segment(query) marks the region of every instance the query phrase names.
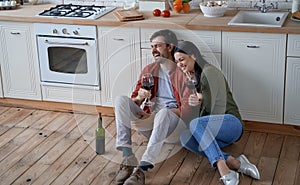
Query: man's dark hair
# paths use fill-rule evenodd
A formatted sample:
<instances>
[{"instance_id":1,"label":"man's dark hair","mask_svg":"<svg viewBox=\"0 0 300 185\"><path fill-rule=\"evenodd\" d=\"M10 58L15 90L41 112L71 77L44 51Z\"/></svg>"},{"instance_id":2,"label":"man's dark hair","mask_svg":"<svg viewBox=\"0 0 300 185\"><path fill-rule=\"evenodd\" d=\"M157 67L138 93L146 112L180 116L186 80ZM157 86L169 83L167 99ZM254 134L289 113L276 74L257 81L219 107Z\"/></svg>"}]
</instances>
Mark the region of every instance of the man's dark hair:
<instances>
[{"instance_id":1,"label":"man's dark hair","mask_svg":"<svg viewBox=\"0 0 300 185\"><path fill-rule=\"evenodd\" d=\"M153 39L159 36L160 36L164 37L165 43L168 45L173 44L174 46L174 47L171 53L172 54L173 62L174 60L174 50L178 43L178 40L176 35L173 31L166 29L162 30L160 30L152 34L151 39L150 37L150 41L151 43Z\"/></svg>"},{"instance_id":2,"label":"man's dark hair","mask_svg":"<svg viewBox=\"0 0 300 185\"><path fill-rule=\"evenodd\" d=\"M151 43L153 39L159 36L160 36L164 37L165 41L165 43L169 45L170 44L174 44L172 45L177 46L178 42L177 37L174 32L170 31L172 30L164 29L166 30L160 30L154 33L153 34L150 39L150 41Z\"/></svg>"}]
</instances>

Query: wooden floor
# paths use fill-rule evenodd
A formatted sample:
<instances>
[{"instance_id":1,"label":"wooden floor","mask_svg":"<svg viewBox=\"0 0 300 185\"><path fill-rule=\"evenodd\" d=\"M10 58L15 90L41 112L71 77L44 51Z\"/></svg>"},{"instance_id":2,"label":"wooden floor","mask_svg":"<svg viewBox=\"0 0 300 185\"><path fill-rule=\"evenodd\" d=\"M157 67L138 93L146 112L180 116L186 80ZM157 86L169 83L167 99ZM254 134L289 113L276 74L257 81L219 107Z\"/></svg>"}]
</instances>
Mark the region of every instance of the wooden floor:
<instances>
[{"instance_id":1,"label":"wooden floor","mask_svg":"<svg viewBox=\"0 0 300 185\"><path fill-rule=\"evenodd\" d=\"M19 184L28 184L41 185L52 184L63 185L67 184L96 185L107 185L114 184L114 179L121 160L121 154L114 149L116 132L114 117L102 117L106 128L106 155L97 155L94 151L94 132L96 127L98 115L92 115L19 108L0 106L0 185ZM261 180L257 181L245 176L240 176L240 185L256 185L260 184L267 185L300 185L300 136L294 136L246 131L239 142L228 147L225 150L235 156L245 153L251 161L257 165L261 173ZM155 168L146 173L146 184L161 185L201 185L221 185L218 172L210 166L207 159L196 155L176 145L166 145L163 150L158 163ZM134 143L136 154L140 159L146 144L147 140L135 132L133 132Z\"/></svg>"}]
</instances>

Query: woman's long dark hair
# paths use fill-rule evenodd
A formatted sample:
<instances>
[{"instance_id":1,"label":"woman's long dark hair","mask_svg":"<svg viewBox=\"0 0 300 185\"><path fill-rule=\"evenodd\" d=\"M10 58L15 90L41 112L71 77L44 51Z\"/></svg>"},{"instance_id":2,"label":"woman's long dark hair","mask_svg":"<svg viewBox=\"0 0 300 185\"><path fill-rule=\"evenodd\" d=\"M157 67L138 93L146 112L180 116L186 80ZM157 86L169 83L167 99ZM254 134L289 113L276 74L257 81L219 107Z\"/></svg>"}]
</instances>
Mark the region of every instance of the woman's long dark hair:
<instances>
[{"instance_id":1,"label":"woman's long dark hair","mask_svg":"<svg viewBox=\"0 0 300 185\"><path fill-rule=\"evenodd\" d=\"M189 41L180 41L175 49L174 53L178 52L186 54L190 56L194 55L195 59L194 70L195 68L195 77L196 83L195 85L197 92L200 92L201 90L200 78L202 73L202 70L205 64L207 64L207 61L204 59L203 58L199 50L195 44Z\"/></svg>"}]
</instances>

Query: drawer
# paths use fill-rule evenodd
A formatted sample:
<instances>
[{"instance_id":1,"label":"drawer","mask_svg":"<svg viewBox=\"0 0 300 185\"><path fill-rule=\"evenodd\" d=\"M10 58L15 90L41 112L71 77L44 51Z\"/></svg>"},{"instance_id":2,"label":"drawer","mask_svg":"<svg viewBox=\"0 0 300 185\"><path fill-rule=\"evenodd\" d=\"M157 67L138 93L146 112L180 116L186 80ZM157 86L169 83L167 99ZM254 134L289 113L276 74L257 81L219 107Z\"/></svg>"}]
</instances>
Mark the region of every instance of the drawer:
<instances>
[{"instance_id":1,"label":"drawer","mask_svg":"<svg viewBox=\"0 0 300 185\"><path fill-rule=\"evenodd\" d=\"M184 40L191 41L199 48L201 53L203 52L207 53L208 52L221 52L221 32L217 31L210 31L192 30L176 29L172 29L177 36L179 41L180 40ZM150 38L151 36L154 32L159 30L160 29L142 28L141 29L141 47L144 48L151 48L150 45Z\"/></svg>"},{"instance_id":2,"label":"drawer","mask_svg":"<svg viewBox=\"0 0 300 185\"><path fill-rule=\"evenodd\" d=\"M288 34L287 51L287 56L293 56L300 57L300 34Z\"/></svg>"}]
</instances>

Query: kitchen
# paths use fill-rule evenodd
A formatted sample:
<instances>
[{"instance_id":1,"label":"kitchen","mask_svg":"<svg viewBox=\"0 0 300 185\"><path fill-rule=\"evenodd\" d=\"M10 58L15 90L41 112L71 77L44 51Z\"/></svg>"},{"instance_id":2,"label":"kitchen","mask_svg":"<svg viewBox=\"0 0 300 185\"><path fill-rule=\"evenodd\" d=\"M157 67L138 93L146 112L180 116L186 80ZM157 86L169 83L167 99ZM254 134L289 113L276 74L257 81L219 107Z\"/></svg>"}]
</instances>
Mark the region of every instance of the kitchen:
<instances>
[{"instance_id":1,"label":"kitchen","mask_svg":"<svg viewBox=\"0 0 300 185\"><path fill-rule=\"evenodd\" d=\"M17 58L21 61L25 58L34 58L29 65L20 63L13 64L7 63L1 63L2 76L1 77L4 88L3 99L0 100L2 104L24 107L39 108L53 110L98 111L109 115L113 115L112 105L112 101L115 91L127 93L129 89L125 89L117 82L121 79L132 84L134 84L141 66L146 65L141 62L121 64L104 62L109 60L118 61L118 55L110 56L109 53L114 52L114 48L113 44L104 48L102 52L107 54L99 56L100 64L100 80L101 88L85 88L80 85L80 88L74 88L67 85L64 86L41 83L38 59L38 54L35 52L37 47L35 40L35 30L33 25L37 23L42 23L97 26L97 35L104 35L110 32L114 34L98 39L98 48L102 48L110 40L117 44L120 52L128 57L133 61L139 61L141 57L147 56L147 51L149 47L147 35L151 33L159 22L159 28L170 28L179 32L183 30L189 35L181 34L186 37L190 35L205 37L210 43L207 53L212 53L218 62L222 59L221 65L223 69L223 59L226 57L222 50L221 41L223 32L263 33L270 34L299 34L300 23L291 21L288 17L283 27L279 28L228 26L227 24L236 13L236 11L230 11L226 12L224 17L216 18L205 18L200 12L199 7L192 9L188 14L171 12L171 17L167 18L153 16L151 11L147 12L143 12L145 19L140 21L126 22L120 22L111 12L95 20L63 19L39 17L36 15L47 9L53 7L57 3L51 4L45 4L40 2L36 5L26 4L12 10L0 11L0 18L1 24L9 22L9 26L15 27L23 33L30 34L23 39L30 43L24 58ZM276 107L272 101L279 102L281 109L270 109L270 107L265 107L265 113L270 115L267 118L261 115L254 115L250 106L250 111L245 111L246 116L254 119L248 119L257 123L249 123L249 128L256 131L268 129L275 132L279 130L295 134L299 134L299 130L295 127L288 124L284 126L284 104L284 88L284 76L285 71L280 71L281 75L275 78L282 83L280 94L277 94L266 104L272 108ZM129 53L131 50L121 47L118 40L131 40L129 45L142 51ZM13 45L9 47L16 52L22 52L21 48L27 46L25 43L19 46ZM29 72L22 76L10 75L9 70L13 74L21 74L27 68ZM12 57L19 57L13 53L5 59ZM279 123L271 126L264 122ZM129 35L128 38L124 36L123 29ZM143 34L141 38L137 37L140 33L140 28ZM293 53L290 58L298 58ZM120 31L111 28L120 27ZM142 40L142 46L136 45ZM26 79L26 82L20 80L19 78ZM75 100L78 102L71 103L67 103ZM82 101L82 94L86 95ZM277 117L275 121L272 121L273 117ZM279 56L286 58L285 54ZM12 31L4 29L1 34L5 31ZM1 43L8 43L9 39L4 42ZM2 52L0 56L6 56ZM21 67L21 71L15 70ZM9 79L5 83L3 79ZM29 25L29 30L25 25ZM285 66L285 62L280 64ZM117 72L122 70L122 74ZM126 73L129 71L134 71L131 73ZM213 41L218 42L214 45ZM123 6L122 3L117 6ZM263 100L259 98L258 102ZM85 106L86 104L94 106ZM156 23L155 27L152 23ZM8 28L5 24L4 28ZM2 34L0 38L4 38ZM281 41L280 44L285 45Z\"/></svg>"}]
</instances>

